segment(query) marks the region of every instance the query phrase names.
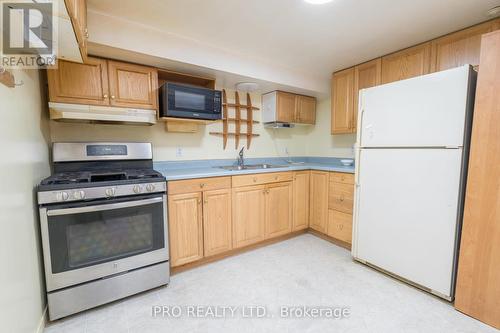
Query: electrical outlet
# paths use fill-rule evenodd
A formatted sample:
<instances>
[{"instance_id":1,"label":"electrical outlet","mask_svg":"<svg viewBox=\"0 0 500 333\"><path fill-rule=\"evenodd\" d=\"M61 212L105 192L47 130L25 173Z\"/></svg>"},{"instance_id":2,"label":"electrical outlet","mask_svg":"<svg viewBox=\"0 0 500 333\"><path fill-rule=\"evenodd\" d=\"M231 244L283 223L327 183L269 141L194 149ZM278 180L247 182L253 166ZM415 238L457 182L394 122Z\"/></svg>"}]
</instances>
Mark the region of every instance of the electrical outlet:
<instances>
[{"instance_id":1,"label":"electrical outlet","mask_svg":"<svg viewBox=\"0 0 500 333\"><path fill-rule=\"evenodd\" d=\"M176 150L176 157L182 157L183 153L183 151L181 147L177 147Z\"/></svg>"}]
</instances>

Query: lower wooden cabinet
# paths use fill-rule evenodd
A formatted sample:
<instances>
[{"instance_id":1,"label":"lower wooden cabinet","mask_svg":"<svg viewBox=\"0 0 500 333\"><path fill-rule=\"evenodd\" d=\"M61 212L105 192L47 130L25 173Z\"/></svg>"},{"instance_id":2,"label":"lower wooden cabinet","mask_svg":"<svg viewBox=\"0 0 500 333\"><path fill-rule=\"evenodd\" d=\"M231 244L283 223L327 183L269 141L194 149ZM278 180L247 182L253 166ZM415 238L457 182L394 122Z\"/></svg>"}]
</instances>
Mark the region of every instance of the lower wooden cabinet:
<instances>
[{"instance_id":1,"label":"lower wooden cabinet","mask_svg":"<svg viewBox=\"0 0 500 333\"><path fill-rule=\"evenodd\" d=\"M309 191L310 183L310 171L300 171L294 172L293 179L293 216L292 231L295 231L305 229L309 227L309 215L310 195Z\"/></svg>"},{"instance_id":2,"label":"lower wooden cabinet","mask_svg":"<svg viewBox=\"0 0 500 333\"><path fill-rule=\"evenodd\" d=\"M329 176L329 172L317 171L311 171L310 188L310 217L309 219L310 227L315 230L326 234L326 228L328 216L328 192Z\"/></svg>"},{"instance_id":3,"label":"lower wooden cabinet","mask_svg":"<svg viewBox=\"0 0 500 333\"><path fill-rule=\"evenodd\" d=\"M283 183L267 184L265 205L266 215L265 227L266 233L266 238L271 238L283 235L292 232L292 214L293 192L292 182L285 182Z\"/></svg>"},{"instance_id":4,"label":"lower wooden cabinet","mask_svg":"<svg viewBox=\"0 0 500 333\"><path fill-rule=\"evenodd\" d=\"M209 256L221 253L232 249L231 204L231 189L222 189L203 192L203 229L204 251L204 256Z\"/></svg>"},{"instance_id":5,"label":"lower wooden cabinet","mask_svg":"<svg viewBox=\"0 0 500 333\"><path fill-rule=\"evenodd\" d=\"M202 192L194 193L170 195L168 199L169 233L170 241L170 258L172 267L178 266L198 260L203 257L202 201Z\"/></svg>"},{"instance_id":6,"label":"lower wooden cabinet","mask_svg":"<svg viewBox=\"0 0 500 333\"><path fill-rule=\"evenodd\" d=\"M352 221L353 215L330 209L329 212L328 222L327 229L327 235L331 237L342 241L351 244L352 242Z\"/></svg>"},{"instance_id":7,"label":"lower wooden cabinet","mask_svg":"<svg viewBox=\"0 0 500 333\"><path fill-rule=\"evenodd\" d=\"M266 185L255 185L257 186L252 186L236 188L233 189L232 204L233 211L232 209L233 216L232 220L233 224L233 247L236 248L246 246L264 240L265 236L265 223L266 213L265 209L266 193Z\"/></svg>"}]
</instances>

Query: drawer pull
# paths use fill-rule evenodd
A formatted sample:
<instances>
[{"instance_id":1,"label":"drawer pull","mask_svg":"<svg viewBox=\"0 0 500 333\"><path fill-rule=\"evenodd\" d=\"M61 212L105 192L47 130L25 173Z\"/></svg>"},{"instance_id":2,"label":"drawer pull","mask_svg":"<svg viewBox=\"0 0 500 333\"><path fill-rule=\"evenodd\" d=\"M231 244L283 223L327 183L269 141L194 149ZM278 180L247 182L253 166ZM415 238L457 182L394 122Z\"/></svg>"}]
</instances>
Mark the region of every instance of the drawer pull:
<instances>
[{"instance_id":1,"label":"drawer pull","mask_svg":"<svg viewBox=\"0 0 500 333\"><path fill-rule=\"evenodd\" d=\"M339 226L340 231L341 230L343 229L343 225L341 223Z\"/></svg>"},{"instance_id":2,"label":"drawer pull","mask_svg":"<svg viewBox=\"0 0 500 333\"><path fill-rule=\"evenodd\" d=\"M345 181L345 177L343 174L341 177L342 182L343 181Z\"/></svg>"},{"instance_id":3,"label":"drawer pull","mask_svg":"<svg viewBox=\"0 0 500 333\"><path fill-rule=\"evenodd\" d=\"M204 188L206 184L205 183L201 183L200 186L200 188Z\"/></svg>"},{"instance_id":4,"label":"drawer pull","mask_svg":"<svg viewBox=\"0 0 500 333\"><path fill-rule=\"evenodd\" d=\"M277 180L280 178L277 176L275 176L274 179Z\"/></svg>"},{"instance_id":5,"label":"drawer pull","mask_svg":"<svg viewBox=\"0 0 500 333\"><path fill-rule=\"evenodd\" d=\"M343 202L345 199L343 195L342 195L336 199L339 200L337 201Z\"/></svg>"},{"instance_id":6,"label":"drawer pull","mask_svg":"<svg viewBox=\"0 0 500 333\"><path fill-rule=\"evenodd\" d=\"M257 178L253 178L253 181L254 183L257 182Z\"/></svg>"}]
</instances>

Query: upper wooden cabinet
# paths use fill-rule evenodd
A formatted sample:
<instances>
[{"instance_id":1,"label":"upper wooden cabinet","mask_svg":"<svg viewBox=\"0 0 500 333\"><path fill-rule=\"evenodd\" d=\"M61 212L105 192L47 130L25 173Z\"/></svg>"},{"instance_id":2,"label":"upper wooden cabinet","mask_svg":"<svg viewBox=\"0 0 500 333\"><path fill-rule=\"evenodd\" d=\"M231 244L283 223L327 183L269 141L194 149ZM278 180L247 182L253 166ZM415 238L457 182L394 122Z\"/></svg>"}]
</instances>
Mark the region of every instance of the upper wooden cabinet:
<instances>
[{"instance_id":1,"label":"upper wooden cabinet","mask_svg":"<svg viewBox=\"0 0 500 333\"><path fill-rule=\"evenodd\" d=\"M203 258L203 237L202 214L202 193L189 193L183 194L169 195L168 200L169 230L171 267L179 266Z\"/></svg>"},{"instance_id":2,"label":"upper wooden cabinet","mask_svg":"<svg viewBox=\"0 0 500 333\"><path fill-rule=\"evenodd\" d=\"M87 47L88 42L87 41L89 36L88 32L87 21L87 7L86 0L65 0L65 4L72 23L73 29L75 33L79 47L82 58L84 62L87 60Z\"/></svg>"},{"instance_id":3,"label":"upper wooden cabinet","mask_svg":"<svg viewBox=\"0 0 500 333\"><path fill-rule=\"evenodd\" d=\"M331 134L341 134L352 133L352 124L354 108L354 75L355 71L354 68L350 68L333 74L332 81L332 95L331 106L332 110L331 127Z\"/></svg>"},{"instance_id":4,"label":"upper wooden cabinet","mask_svg":"<svg viewBox=\"0 0 500 333\"><path fill-rule=\"evenodd\" d=\"M82 64L59 60L57 69L51 69L47 70L48 83L49 87L49 98L51 102L70 103L94 105L109 105L109 96L108 73L107 60L89 57L86 62Z\"/></svg>"},{"instance_id":5,"label":"upper wooden cabinet","mask_svg":"<svg viewBox=\"0 0 500 333\"><path fill-rule=\"evenodd\" d=\"M481 35L491 32L500 28L499 25L500 20L496 20L481 24L450 34L435 40L432 43L432 54L431 71L434 72L445 70L467 64L470 64L477 67L479 64L480 57Z\"/></svg>"},{"instance_id":6,"label":"upper wooden cabinet","mask_svg":"<svg viewBox=\"0 0 500 333\"><path fill-rule=\"evenodd\" d=\"M351 127L351 132L355 134L357 127L357 122L359 103L359 90L372 87L379 85L381 82L381 58L359 65L355 67L354 76L354 86L353 107Z\"/></svg>"},{"instance_id":7,"label":"upper wooden cabinet","mask_svg":"<svg viewBox=\"0 0 500 333\"><path fill-rule=\"evenodd\" d=\"M383 84L406 79L430 73L431 47L431 43L425 43L382 57L381 81Z\"/></svg>"},{"instance_id":8,"label":"upper wooden cabinet","mask_svg":"<svg viewBox=\"0 0 500 333\"><path fill-rule=\"evenodd\" d=\"M313 97L301 95L280 91L273 91L262 96L263 112L262 119L264 123L273 122L278 122L304 124L315 124L316 116L316 99Z\"/></svg>"},{"instance_id":9,"label":"upper wooden cabinet","mask_svg":"<svg viewBox=\"0 0 500 333\"><path fill-rule=\"evenodd\" d=\"M296 109L295 122L305 124L315 124L316 116L316 98L312 97L300 95L296 95Z\"/></svg>"},{"instance_id":10,"label":"upper wooden cabinet","mask_svg":"<svg viewBox=\"0 0 500 333\"><path fill-rule=\"evenodd\" d=\"M108 61L109 90L110 90L111 105L119 107L131 107L147 109L157 109L158 99L157 91L158 87L158 74L156 68L114 61Z\"/></svg>"},{"instance_id":11,"label":"upper wooden cabinet","mask_svg":"<svg viewBox=\"0 0 500 333\"><path fill-rule=\"evenodd\" d=\"M71 103L93 105L109 105L114 106L157 110L158 104L158 76L155 68L89 57L84 64L70 62L59 60L57 69L47 69L50 102Z\"/></svg>"}]
</instances>

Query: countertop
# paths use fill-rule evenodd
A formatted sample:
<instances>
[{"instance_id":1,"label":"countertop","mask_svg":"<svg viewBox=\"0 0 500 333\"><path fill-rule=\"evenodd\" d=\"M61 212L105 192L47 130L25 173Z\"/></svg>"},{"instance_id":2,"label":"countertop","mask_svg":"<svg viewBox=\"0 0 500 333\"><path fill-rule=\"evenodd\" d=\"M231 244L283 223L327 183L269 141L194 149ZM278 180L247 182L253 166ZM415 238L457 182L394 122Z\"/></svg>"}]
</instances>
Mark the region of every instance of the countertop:
<instances>
[{"instance_id":1,"label":"countertop","mask_svg":"<svg viewBox=\"0 0 500 333\"><path fill-rule=\"evenodd\" d=\"M245 164L261 164L265 163L278 165L282 165L285 167L251 170L236 170L232 171L218 168L220 166L234 165L236 160L208 160L186 161L166 161L154 163L154 168L165 176L167 181L210 177L231 176L249 174L280 172L306 170L332 171L337 172L354 173L354 165L350 166L343 166L338 158L310 157L293 157L290 162L280 158L273 158L245 159Z\"/></svg>"}]
</instances>

